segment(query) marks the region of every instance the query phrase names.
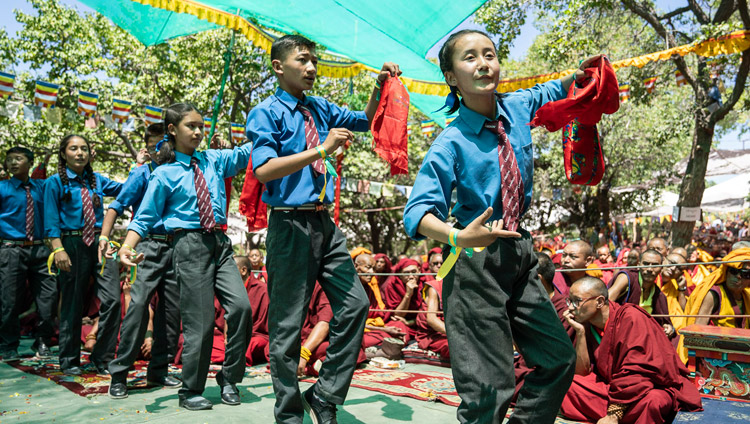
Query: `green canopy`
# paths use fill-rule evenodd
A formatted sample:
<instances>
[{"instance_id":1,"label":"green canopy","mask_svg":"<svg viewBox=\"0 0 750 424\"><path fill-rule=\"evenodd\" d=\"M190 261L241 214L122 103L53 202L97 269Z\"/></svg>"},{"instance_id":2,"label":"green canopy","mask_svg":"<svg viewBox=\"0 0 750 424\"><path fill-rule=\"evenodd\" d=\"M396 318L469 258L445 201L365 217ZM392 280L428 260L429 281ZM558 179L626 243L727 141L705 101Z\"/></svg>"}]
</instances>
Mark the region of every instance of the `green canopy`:
<instances>
[{"instance_id":1,"label":"green canopy","mask_svg":"<svg viewBox=\"0 0 750 424\"><path fill-rule=\"evenodd\" d=\"M479 8L487 0L454 0L450 2L439 2L424 0L405 0L386 3L362 0L267 0L259 1L233 0L78 0L110 19L116 24L130 33L147 46L158 44L173 38L230 25L210 22L208 17L212 10L238 16L246 20L283 33L300 33L324 46L330 51L347 57L371 68L379 69L385 60L398 63L406 77L417 80L442 81L439 67L425 58L427 50ZM431 113L442 105L443 97L412 94L412 104L444 126L445 115Z\"/></svg>"}]
</instances>

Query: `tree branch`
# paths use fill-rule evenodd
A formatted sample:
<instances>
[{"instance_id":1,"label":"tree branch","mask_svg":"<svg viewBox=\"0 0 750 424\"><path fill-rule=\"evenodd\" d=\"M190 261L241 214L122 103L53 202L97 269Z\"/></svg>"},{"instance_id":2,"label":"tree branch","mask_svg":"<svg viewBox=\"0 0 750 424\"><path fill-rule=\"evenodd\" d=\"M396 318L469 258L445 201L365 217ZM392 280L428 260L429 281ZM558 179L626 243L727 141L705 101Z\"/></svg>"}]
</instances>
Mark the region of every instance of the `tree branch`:
<instances>
[{"instance_id":1,"label":"tree branch","mask_svg":"<svg viewBox=\"0 0 750 424\"><path fill-rule=\"evenodd\" d=\"M661 21L662 20L667 20L671 19L671 18L682 14L688 11L690 11L690 7L689 6L686 6L679 8L665 14L657 18Z\"/></svg>"},{"instance_id":2,"label":"tree branch","mask_svg":"<svg viewBox=\"0 0 750 424\"><path fill-rule=\"evenodd\" d=\"M735 79L735 85L729 99L716 112L712 114L710 118L713 123L717 122L724 118L734 107L739 100L746 88L747 77L750 70L750 50L745 50L742 54L741 62Z\"/></svg>"},{"instance_id":3,"label":"tree branch","mask_svg":"<svg viewBox=\"0 0 750 424\"><path fill-rule=\"evenodd\" d=\"M115 134L124 142L126 146L133 158L134 160L137 156L137 152L135 148L127 136L124 135L121 130L117 129L113 131L115 132Z\"/></svg>"},{"instance_id":4,"label":"tree branch","mask_svg":"<svg viewBox=\"0 0 750 424\"><path fill-rule=\"evenodd\" d=\"M724 22L730 18L737 6L735 0L722 0L715 14L713 19L713 23L719 23Z\"/></svg>"},{"instance_id":5,"label":"tree branch","mask_svg":"<svg viewBox=\"0 0 750 424\"><path fill-rule=\"evenodd\" d=\"M738 10L745 29L750 29L750 12L748 9L748 5L747 0L737 0Z\"/></svg>"},{"instance_id":6,"label":"tree branch","mask_svg":"<svg viewBox=\"0 0 750 424\"><path fill-rule=\"evenodd\" d=\"M702 25L709 24L710 20L709 16L702 10L700 6L696 0L688 0L689 7L692 10L700 24Z\"/></svg>"}]
</instances>

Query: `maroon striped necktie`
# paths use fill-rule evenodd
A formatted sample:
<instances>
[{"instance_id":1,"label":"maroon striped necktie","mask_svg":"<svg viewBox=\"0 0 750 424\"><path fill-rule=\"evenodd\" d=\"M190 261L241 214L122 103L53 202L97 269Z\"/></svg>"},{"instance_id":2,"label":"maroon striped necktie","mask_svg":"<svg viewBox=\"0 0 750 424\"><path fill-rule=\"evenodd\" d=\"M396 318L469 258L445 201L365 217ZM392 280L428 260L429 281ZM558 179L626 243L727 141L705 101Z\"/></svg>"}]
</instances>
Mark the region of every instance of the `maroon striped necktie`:
<instances>
[{"instance_id":1,"label":"maroon striped necktie","mask_svg":"<svg viewBox=\"0 0 750 424\"><path fill-rule=\"evenodd\" d=\"M26 194L26 228L25 226L26 234L26 238L29 242L34 240L34 220L35 216L33 199L30 190L30 184L27 183L24 187Z\"/></svg>"},{"instance_id":2,"label":"maroon striped necktie","mask_svg":"<svg viewBox=\"0 0 750 424\"><path fill-rule=\"evenodd\" d=\"M523 182L515 154L501 121L486 121L485 127L498 135L498 154L501 179L501 195L503 211L504 228L510 231L515 231L518 229L521 211L521 207L524 197L524 193Z\"/></svg>"},{"instance_id":3,"label":"maroon striped necktie","mask_svg":"<svg viewBox=\"0 0 750 424\"><path fill-rule=\"evenodd\" d=\"M198 159L195 157L191 157L191 165L193 169L195 186L201 226L204 230L209 231L216 227L216 223L213 210L211 203L211 198L204 175L198 166Z\"/></svg>"},{"instance_id":4,"label":"maroon striped necktie","mask_svg":"<svg viewBox=\"0 0 750 424\"><path fill-rule=\"evenodd\" d=\"M96 220L90 192L81 178L77 178L78 182L82 185L81 192L81 197L83 213L84 223L82 234L82 240L86 246L90 246L93 244L95 236L95 226Z\"/></svg>"},{"instance_id":5,"label":"maroon striped necktie","mask_svg":"<svg viewBox=\"0 0 750 424\"><path fill-rule=\"evenodd\" d=\"M304 117L305 125L305 137L307 149L313 149L320 144L318 132L310 110L301 104L297 104ZM314 171L317 172L316 176L324 173L324 164L322 159L319 159L312 163Z\"/></svg>"}]
</instances>

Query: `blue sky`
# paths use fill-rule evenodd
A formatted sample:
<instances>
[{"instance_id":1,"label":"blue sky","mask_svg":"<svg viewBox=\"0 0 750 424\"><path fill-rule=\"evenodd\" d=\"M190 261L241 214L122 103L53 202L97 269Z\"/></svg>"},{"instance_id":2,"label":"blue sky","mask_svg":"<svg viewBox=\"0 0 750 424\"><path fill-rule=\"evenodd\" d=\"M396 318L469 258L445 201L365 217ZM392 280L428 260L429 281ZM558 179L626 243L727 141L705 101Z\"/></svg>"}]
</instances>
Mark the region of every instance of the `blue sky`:
<instances>
[{"instance_id":1,"label":"blue sky","mask_svg":"<svg viewBox=\"0 0 750 424\"><path fill-rule=\"evenodd\" d=\"M514 41L510 51L511 58L518 59L523 57L536 36L540 33L534 26L533 20L530 19L522 28L521 35ZM727 135L720 141L720 147L724 149L742 149L742 143L739 139L738 130ZM14 14L5 12L7 13L0 14L0 26L4 28L13 34L21 27L19 23L15 21ZM33 10L26 0L4 0L6 11L17 9L28 12ZM664 11L669 11L685 5L685 0L657 0L657 6ZM60 0L64 4L71 5L82 11L91 11L90 8L75 0ZM465 22L460 25L458 29L479 27L468 18ZM428 57L436 57L439 47L442 43L442 40L428 52ZM746 147L750 149L750 137L746 136Z\"/></svg>"}]
</instances>

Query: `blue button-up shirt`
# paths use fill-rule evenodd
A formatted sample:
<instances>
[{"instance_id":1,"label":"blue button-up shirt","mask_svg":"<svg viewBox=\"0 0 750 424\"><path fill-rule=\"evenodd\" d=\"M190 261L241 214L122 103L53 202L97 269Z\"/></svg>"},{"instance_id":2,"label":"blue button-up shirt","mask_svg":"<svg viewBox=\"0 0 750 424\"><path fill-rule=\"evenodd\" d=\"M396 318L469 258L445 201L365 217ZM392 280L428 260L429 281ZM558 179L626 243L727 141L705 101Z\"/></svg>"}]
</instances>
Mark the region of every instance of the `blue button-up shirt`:
<instances>
[{"instance_id":1,"label":"blue button-up shirt","mask_svg":"<svg viewBox=\"0 0 750 424\"><path fill-rule=\"evenodd\" d=\"M314 96L306 96L302 101L279 88L276 93L263 101L249 112L246 129L248 138L254 145L252 155L253 171L271 159L300 153L307 149L304 118L297 105L301 103L311 111L321 143L325 140L331 128L346 128L352 131L364 132L369 130L369 122L364 112L354 112L336 105L322 98ZM293 174L265 183L266 189L261 200L271 206L298 206L317 202L325 184L326 192L323 203L331 203L334 198L334 185L330 174L314 176L311 164Z\"/></svg>"},{"instance_id":2,"label":"blue button-up shirt","mask_svg":"<svg viewBox=\"0 0 750 424\"><path fill-rule=\"evenodd\" d=\"M44 191L44 218L45 238L59 238L62 231L81 230L84 225L81 196L82 185L76 173L66 167L67 176L69 183L67 187L71 195L70 201L63 201L62 198L66 191L66 186L63 185L59 174L54 174L46 180ZM121 192L122 184L102 176L98 173L94 173L96 180L96 193L92 192L88 180L88 176L85 172L80 178L85 184L93 201L93 195L115 197ZM94 206L96 221L95 228L101 229L103 217L103 206Z\"/></svg>"},{"instance_id":3,"label":"blue button-up shirt","mask_svg":"<svg viewBox=\"0 0 750 424\"><path fill-rule=\"evenodd\" d=\"M24 187L24 183L18 179L13 177L8 180L0 181L0 238L11 240L26 240L26 191ZM30 191L34 205L34 230L33 234L35 240L42 240L44 236L43 217L43 210L44 180L29 179Z\"/></svg>"},{"instance_id":4,"label":"blue button-up shirt","mask_svg":"<svg viewBox=\"0 0 750 424\"><path fill-rule=\"evenodd\" d=\"M161 165L152 172L143 200L128 228L144 238L161 220L167 232L173 232L178 229L201 229L194 178L194 171L190 164L191 156L175 151L175 162ZM231 150L208 150L201 152L195 151L193 157L198 158L198 165L204 176L210 195L215 220L218 226L226 224L226 197L224 179L235 176L240 170L246 169L250 156L252 145L248 143Z\"/></svg>"},{"instance_id":5,"label":"blue button-up shirt","mask_svg":"<svg viewBox=\"0 0 750 424\"><path fill-rule=\"evenodd\" d=\"M133 170L124 184L121 192L115 200L109 205L109 209L115 210L121 216L125 208L132 207L134 216L140 206L147 189L149 179L152 172L159 165L152 161L150 164L138 167ZM167 233L161 220L159 221L149 233L163 235Z\"/></svg>"},{"instance_id":6,"label":"blue button-up shirt","mask_svg":"<svg viewBox=\"0 0 750 424\"><path fill-rule=\"evenodd\" d=\"M428 212L445 221L451 212L462 226L466 226L489 207L493 206L493 215L490 220L502 219L501 176L499 171L498 138L496 134L483 126L489 120L484 116L468 108L462 103L459 110L459 115L434 141L424 159L404 212L404 223L408 236L417 239L425 238L416 231L422 218ZM530 206L533 184L533 149L529 123L539 108L547 102L565 98L566 94L559 79L527 89L505 94L498 103L496 119L500 119L507 133L518 163L524 186L524 200L523 213ZM457 204L449 213L451 194L455 188L457 193Z\"/></svg>"}]
</instances>

